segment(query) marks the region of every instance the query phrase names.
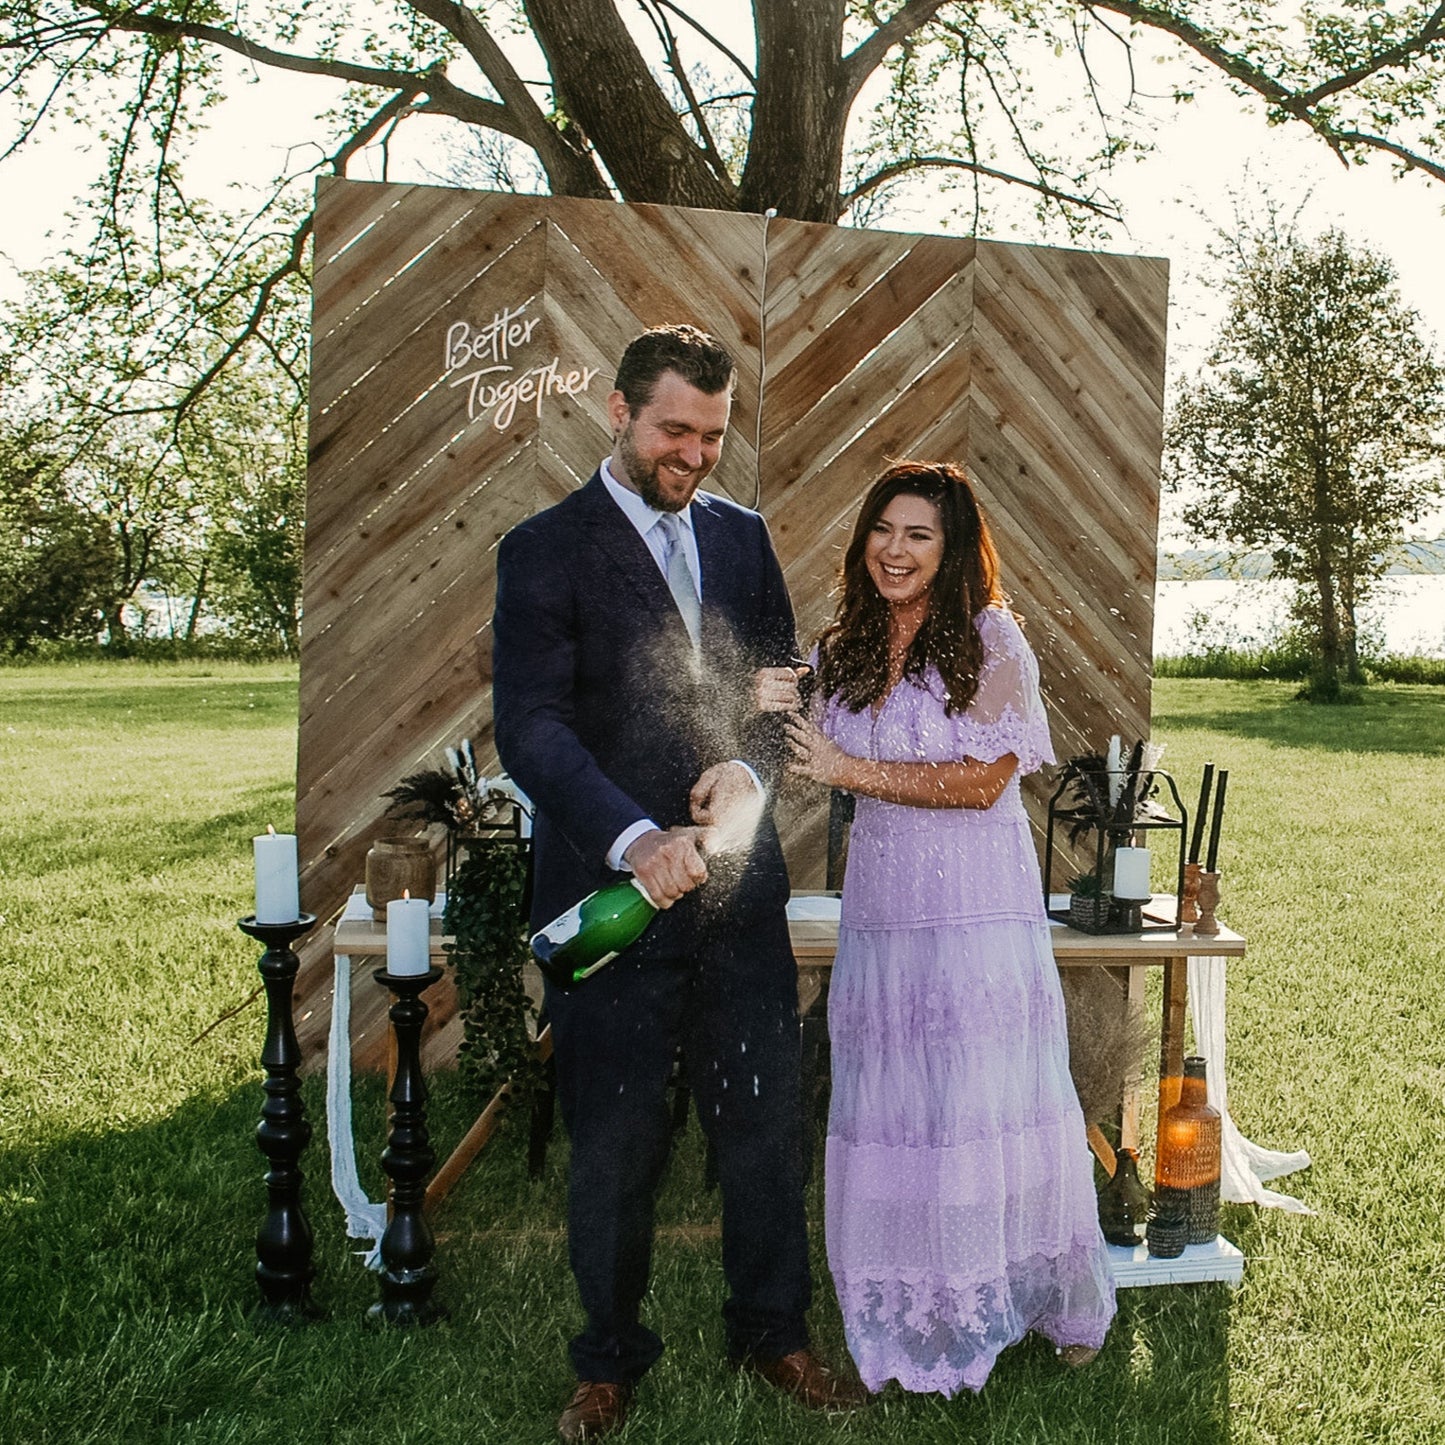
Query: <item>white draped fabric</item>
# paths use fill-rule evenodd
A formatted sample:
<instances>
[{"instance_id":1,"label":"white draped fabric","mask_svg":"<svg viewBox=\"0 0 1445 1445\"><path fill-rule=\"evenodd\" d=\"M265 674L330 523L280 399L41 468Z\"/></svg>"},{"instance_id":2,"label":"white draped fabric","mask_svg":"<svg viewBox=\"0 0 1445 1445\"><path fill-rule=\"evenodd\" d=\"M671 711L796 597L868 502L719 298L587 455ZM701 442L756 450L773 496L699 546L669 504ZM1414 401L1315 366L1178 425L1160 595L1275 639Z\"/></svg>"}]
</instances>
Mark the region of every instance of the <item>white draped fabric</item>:
<instances>
[{"instance_id":1,"label":"white draped fabric","mask_svg":"<svg viewBox=\"0 0 1445 1445\"><path fill-rule=\"evenodd\" d=\"M1282 1208L1292 1213L1310 1214L1314 1212L1296 1198L1265 1188L1263 1182L1310 1166L1311 1160L1307 1151L1282 1152L1265 1149L1243 1137L1228 1111L1225 1030L1225 959L1220 957L1189 957L1187 968L1189 1008L1194 1028L1196 1051L1207 1060L1208 1101L1222 1115L1222 1157L1221 1196L1224 1200Z\"/></svg>"},{"instance_id":2,"label":"white draped fabric","mask_svg":"<svg viewBox=\"0 0 1445 1445\"><path fill-rule=\"evenodd\" d=\"M380 1268L379 1243L386 1226L386 1205L369 1200L360 1183L356 1162L352 1115L350 1014L351 1010L351 957L337 954L334 961L334 985L327 1060L327 1129L331 1158L331 1180L333 1191L345 1212L348 1237L364 1240L371 1246L365 1255L368 1268ZM341 919L367 918L371 912L363 894L355 893L349 898ZM445 893L439 893L431 910L433 917L440 917L445 904Z\"/></svg>"}]
</instances>

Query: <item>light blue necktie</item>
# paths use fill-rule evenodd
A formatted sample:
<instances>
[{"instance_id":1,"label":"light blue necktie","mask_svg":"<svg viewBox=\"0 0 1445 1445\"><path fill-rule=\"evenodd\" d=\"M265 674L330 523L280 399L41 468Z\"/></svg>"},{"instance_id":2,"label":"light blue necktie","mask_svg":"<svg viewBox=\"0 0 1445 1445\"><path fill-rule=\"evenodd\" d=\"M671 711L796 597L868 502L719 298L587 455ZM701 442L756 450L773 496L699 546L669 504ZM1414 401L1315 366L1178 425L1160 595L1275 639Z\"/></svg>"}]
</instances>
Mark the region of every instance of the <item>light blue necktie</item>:
<instances>
[{"instance_id":1,"label":"light blue necktie","mask_svg":"<svg viewBox=\"0 0 1445 1445\"><path fill-rule=\"evenodd\" d=\"M674 513L663 513L656 525L660 529L663 543L664 566L667 583L695 648L699 645L701 613L699 595L688 561L682 533L681 519Z\"/></svg>"}]
</instances>

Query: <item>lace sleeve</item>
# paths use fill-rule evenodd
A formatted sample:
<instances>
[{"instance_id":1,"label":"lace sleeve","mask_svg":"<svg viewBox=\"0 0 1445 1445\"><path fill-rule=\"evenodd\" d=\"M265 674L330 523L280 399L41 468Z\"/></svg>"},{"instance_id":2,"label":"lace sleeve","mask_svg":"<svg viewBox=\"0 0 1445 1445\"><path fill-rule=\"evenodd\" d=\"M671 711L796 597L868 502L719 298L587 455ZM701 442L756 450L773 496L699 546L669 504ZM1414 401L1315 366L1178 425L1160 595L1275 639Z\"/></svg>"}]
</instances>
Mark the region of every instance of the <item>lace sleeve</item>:
<instances>
[{"instance_id":1,"label":"lace sleeve","mask_svg":"<svg viewBox=\"0 0 1445 1445\"><path fill-rule=\"evenodd\" d=\"M983 641L985 655L977 693L966 711L954 720L959 730L959 740L967 756L989 763L1010 752L1018 756L1020 776L1055 761L1046 713L1040 693L1037 661L1015 618L1006 608L990 608L981 613L976 623Z\"/></svg>"}]
</instances>

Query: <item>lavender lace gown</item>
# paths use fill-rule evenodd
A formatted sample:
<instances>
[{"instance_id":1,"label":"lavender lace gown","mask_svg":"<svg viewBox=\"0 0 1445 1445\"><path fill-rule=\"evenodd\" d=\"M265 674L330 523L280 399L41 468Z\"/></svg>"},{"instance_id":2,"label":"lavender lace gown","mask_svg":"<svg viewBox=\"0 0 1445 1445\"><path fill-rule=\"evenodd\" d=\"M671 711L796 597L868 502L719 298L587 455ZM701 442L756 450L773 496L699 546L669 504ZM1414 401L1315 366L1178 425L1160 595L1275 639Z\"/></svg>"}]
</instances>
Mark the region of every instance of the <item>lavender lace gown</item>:
<instances>
[{"instance_id":1,"label":"lavender lace gown","mask_svg":"<svg viewBox=\"0 0 1445 1445\"><path fill-rule=\"evenodd\" d=\"M1062 994L1052 957L1036 856L1017 777L1054 760L1032 652L1010 612L991 607L976 622L986 649L978 694L963 715L946 716L939 674L897 686L877 715L826 704L822 729L849 753L892 761L1019 758L1019 771L990 810L912 808L860 797L851 833L839 946L829 992L832 1092L826 1155L826 1247L852 1354L870 1391L892 1378L910 1391L980 1390L1001 1350L1034 1329L1059 1345L1101 1346L1115 1309L1114 1289L1099 1227L1085 1126L1069 1074Z\"/></svg>"}]
</instances>

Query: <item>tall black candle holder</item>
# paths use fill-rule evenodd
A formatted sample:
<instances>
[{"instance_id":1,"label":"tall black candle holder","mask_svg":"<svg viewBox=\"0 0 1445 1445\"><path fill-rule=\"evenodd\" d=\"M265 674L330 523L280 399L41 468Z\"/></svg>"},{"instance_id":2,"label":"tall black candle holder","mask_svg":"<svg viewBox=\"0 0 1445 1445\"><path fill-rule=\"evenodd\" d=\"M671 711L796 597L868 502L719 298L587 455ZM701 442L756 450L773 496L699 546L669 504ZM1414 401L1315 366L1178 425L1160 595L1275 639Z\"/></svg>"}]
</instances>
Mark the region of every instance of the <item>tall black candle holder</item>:
<instances>
[{"instance_id":1,"label":"tall black candle holder","mask_svg":"<svg viewBox=\"0 0 1445 1445\"><path fill-rule=\"evenodd\" d=\"M433 966L424 974L394 975L384 968L376 970L373 978L395 996L389 1014L396 1038L396 1073L389 1097L392 1107L391 1126L381 1165L391 1181L391 1215L380 1242L380 1301L367 1312L372 1320L402 1326L430 1324L445 1317L447 1311L431 1298L437 1279L431 1262L436 1242L425 1214L426 1179L435 1161L426 1122L427 1089L421 1067L420 1035L429 1010L419 995L442 976L443 969Z\"/></svg>"},{"instance_id":2,"label":"tall black candle holder","mask_svg":"<svg viewBox=\"0 0 1445 1445\"><path fill-rule=\"evenodd\" d=\"M256 1317L280 1323L302 1323L322 1315L309 1296L315 1269L312 1261L313 1235L302 1206L300 1158L311 1138L311 1126L305 1117L298 1072L302 1056L294 1029L292 1000L299 959L291 945L314 926L317 917L306 913L289 923L259 923L253 915L239 920L240 929L266 946L258 965L267 998L268 1020L261 1061L266 1072L261 1119L256 1132L257 1145L270 1164L265 1177L268 1193L268 1210L258 1231L256 1277L262 1298L255 1310Z\"/></svg>"}]
</instances>

